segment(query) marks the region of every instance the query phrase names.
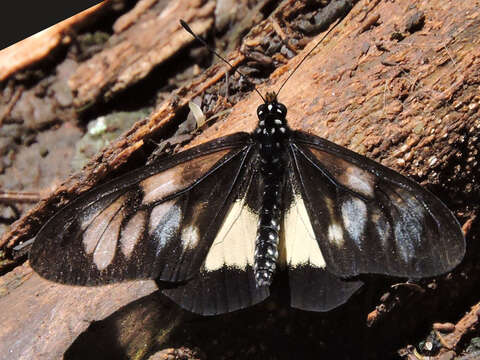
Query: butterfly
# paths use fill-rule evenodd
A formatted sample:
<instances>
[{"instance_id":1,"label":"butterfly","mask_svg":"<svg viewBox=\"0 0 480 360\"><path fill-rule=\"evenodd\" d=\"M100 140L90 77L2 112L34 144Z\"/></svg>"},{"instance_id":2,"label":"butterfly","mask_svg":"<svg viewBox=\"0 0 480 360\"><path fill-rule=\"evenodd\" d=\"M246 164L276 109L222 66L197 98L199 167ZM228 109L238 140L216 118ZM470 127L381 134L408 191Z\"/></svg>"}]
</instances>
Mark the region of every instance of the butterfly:
<instances>
[{"instance_id":1,"label":"butterfly","mask_svg":"<svg viewBox=\"0 0 480 360\"><path fill-rule=\"evenodd\" d=\"M252 133L241 132L219 138L154 162L92 189L75 199L47 221L38 233L30 253L30 265L44 278L61 283L79 285L97 285L137 279L150 279L175 284L161 291L183 308L197 314L212 315L235 311L263 301L270 295L270 287L279 271L287 273L291 307L312 311L328 311L346 302L363 284L358 274L380 274L417 279L442 274L457 266L465 254L465 240L458 221L446 206L435 196L410 179L367 158L317 136L291 129L286 121L287 109L273 92L265 94L264 101L257 109L258 125Z\"/></svg>"}]
</instances>

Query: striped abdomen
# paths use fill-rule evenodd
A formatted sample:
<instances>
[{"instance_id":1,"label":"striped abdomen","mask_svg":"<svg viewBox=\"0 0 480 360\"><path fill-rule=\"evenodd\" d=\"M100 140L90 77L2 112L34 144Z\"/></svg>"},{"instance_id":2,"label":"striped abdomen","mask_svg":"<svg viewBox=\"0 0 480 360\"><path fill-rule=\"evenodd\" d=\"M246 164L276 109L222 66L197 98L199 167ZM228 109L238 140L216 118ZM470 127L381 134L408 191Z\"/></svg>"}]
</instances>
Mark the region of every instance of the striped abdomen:
<instances>
[{"instance_id":1,"label":"striped abdomen","mask_svg":"<svg viewBox=\"0 0 480 360\"><path fill-rule=\"evenodd\" d=\"M257 286L266 286L271 284L272 278L275 271L278 257L278 249L281 214L280 212L281 204L280 178L266 178L262 202L262 207L260 211L259 222L255 246L254 270Z\"/></svg>"},{"instance_id":2,"label":"striped abdomen","mask_svg":"<svg viewBox=\"0 0 480 360\"><path fill-rule=\"evenodd\" d=\"M260 106L257 112L259 119L259 125L255 132L258 141L260 160L260 173L263 179L264 186L261 203L255 248L254 265L254 273L257 286L270 286L277 264L281 215L284 171L285 166L284 143L288 129L285 121L286 109L282 104L274 102Z\"/></svg>"}]
</instances>

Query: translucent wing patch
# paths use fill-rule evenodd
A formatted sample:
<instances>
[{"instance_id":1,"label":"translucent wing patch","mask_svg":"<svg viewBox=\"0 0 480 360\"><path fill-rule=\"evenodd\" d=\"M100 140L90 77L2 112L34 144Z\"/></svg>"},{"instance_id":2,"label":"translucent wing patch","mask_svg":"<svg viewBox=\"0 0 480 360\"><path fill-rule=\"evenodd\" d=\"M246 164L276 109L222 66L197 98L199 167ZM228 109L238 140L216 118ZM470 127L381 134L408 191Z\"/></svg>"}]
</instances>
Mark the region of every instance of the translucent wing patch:
<instances>
[{"instance_id":1,"label":"translucent wing patch","mask_svg":"<svg viewBox=\"0 0 480 360\"><path fill-rule=\"evenodd\" d=\"M251 147L248 134L240 133L205 144L133 172L96 188L76 199L51 218L39 232L30 254L31 265L39 274L48 279L64 283L86 285L100 284L130 279L155 278L167 281L182 281L194 276L202 264L228 208L228 201L245 162L251 159Z\"/></svg>"},{"instance_id":2,"label":"translucent wing patch","mask_svg":"<svg viewBox=\"0 0 480 360\"><path fill-rule=\"evenodd\" d=\"M312 227L327 265L327 270L339 276L353 276L364 273L375 273L414 278L433 276L449 271L462 260L465 250L465 242L458 222L445 205L433 195L411 180L366 158L320 138L295 131L290 143L290 155L302 196L312 223Z\"/></svg>"},{"instance_id":3,"label":"translucent wing patch","mask_svg":"<svg viewBox=\"0 0 480 360\"><path fill-rule=\"evenodd\" d=\"M192 161L179 164L169 169L149 177L141 181L139 185L143 193L142 204L146 205L159 202L171 195L190 186L199 179L200 179L219 161L231 150L229 149L224 149L210 154L201 156Z\"/></svg>"}]
</instances>

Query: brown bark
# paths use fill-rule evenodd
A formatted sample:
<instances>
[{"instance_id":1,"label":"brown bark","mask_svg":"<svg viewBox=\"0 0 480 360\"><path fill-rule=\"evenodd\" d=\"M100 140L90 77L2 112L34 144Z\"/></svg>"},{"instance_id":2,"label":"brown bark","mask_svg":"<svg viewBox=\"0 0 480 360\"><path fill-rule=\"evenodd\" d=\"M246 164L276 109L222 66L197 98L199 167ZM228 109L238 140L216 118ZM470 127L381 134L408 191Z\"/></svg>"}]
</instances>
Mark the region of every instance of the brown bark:
<instances>
[{"instance_id":1,"label":"brown bark","mask_svg":"<svg viewBox=\"0 0 480 360\"><path fill-rule=\"evenodd\" d=\"M322 355L326 358L393 358L397 348L407 357L412 353L406 345L420 342L434 322L456 321L479 299L474 287L480 273L476 258L478 231L479 167L478 163L480 83L480 6L477 2L413 1L358 1L343 22L305 62L283 89L279 98L287 107L290 126L324 137L412 177L439 195L466 225L469 248L464 263L451 274L422 284L425 294L406 289L395 292L381 283L355 297L347 306L328 314L315 314L293 311L272 302L239 313L187 322L181 320L186 316L167 301L155 295L153 282L138 282L94 288L74 288L49 283L32 273L27 262L2 277L0 289L0 358L59 358L68 350L66 358L103 354L144 358L154 350L188 346L186 358L284 358ZM90 106L93 110L127 93L134 85L142 87L158 66L167 62L168 66L162 69L162 76L175 78L167 71L176 67L167 61L193 42L177 23L183 17L199 33L206 32L220 16L213 1L158 2L143 0L116 21L111 39L96 55L69 68L68 78L52 82L66 84L75 97L64 109L46 114L45 119L65 118L77 107ZM179 121L189 101L213 88L221 88L227 67L219 62L205 72L191 78L155 107L148 118L140 121L21 218L1 237L0 244L8 255L13 246L32 237L46 219L69 200L100 182L131 166L131 159L146 158L141 153L151 139L165 138ZM299 55L291 59L278 53L270 57L273 63L282 63L258 89L262 93L277 89L302 57L323 34L296 42L289 40L300 37L301 17L313 10L296 1L284 1L263 21L259 12L275 5L259 1L252 11L242 7L223 40L228 41L249 30L239 47L227 55L233 66L243 65L259 55L263 38L277 36ZM187 145L192 146L236 131L251 131L256 124L255 110L262 100L252 91L236 103L229 115L214 121ZM20 108L35 91L29 87L19 96L11 96L4 122L8 123L27 114ZM467 327L457 326L450 350L459 355L467 345L459 341L479 320L471 317ZM223 110L229 99L219 98L214 109ZM173 354L170 350L164 350L164 359ZM392 294L377 301L386 290ZM58 98L34 101L58 101Z\"/></svg>"}]
</instances>

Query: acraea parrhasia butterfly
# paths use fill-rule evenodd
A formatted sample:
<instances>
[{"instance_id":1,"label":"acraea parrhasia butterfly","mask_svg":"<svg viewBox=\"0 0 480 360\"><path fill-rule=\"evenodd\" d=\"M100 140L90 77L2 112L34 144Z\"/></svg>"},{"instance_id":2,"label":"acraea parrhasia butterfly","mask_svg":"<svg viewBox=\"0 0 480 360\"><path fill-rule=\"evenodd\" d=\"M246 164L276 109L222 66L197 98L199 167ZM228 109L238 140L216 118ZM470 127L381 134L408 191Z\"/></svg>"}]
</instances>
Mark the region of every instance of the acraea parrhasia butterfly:
<instances>
[{"instance_id":1,"label":"acraea parrhasia butterfly","mask_svg":"<svg viewBox=\"0 0 480 360\"><path fill-rule=\"evenodd\" d=\"M258 303L269 297L269 286L281 267L287 273L291 307L315 311L327 311L344 303L362 284L357 274L382 274L411 278L428 277L448 272L462 260L465 250L465 241L457 219L440 200L413 181L369 159L319 137L289 129L286 119L287 110L274 93L269 93L257 110L258 125L253 133L238 133L217 139L155 162L90 190L56 213L41 229L31 250L29 263L42 277L61 283L80 285L96 285L135 279L155 279L179 285L162 291L186 310L206 315L225 313Z\"/></svg>"}]
</instances>

